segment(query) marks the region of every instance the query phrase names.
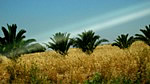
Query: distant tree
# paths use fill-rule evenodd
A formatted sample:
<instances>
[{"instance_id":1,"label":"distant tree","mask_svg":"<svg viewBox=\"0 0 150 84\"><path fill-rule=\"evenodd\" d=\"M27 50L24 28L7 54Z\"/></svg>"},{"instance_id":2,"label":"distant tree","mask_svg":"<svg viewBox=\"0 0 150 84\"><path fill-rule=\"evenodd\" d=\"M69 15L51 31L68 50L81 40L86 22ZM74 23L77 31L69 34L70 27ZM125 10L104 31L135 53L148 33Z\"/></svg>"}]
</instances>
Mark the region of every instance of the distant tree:
<instances>
[{"instance_id":1,"label":"distant tree","mask_svg":"<svg viewBox=\"0 0 150 84\"><path fill-rule=\"evenodd\" d=\"M140 34L135 34L136 37L135 38L136 40L140 40L144 42L150 46L150 24L149 26L145 26L146 29L140 29L140 30L143 34L144 35Z\"/></svg>"},{"instance_id":2,"label":"distant tree","mask_svg":"<svg viewBox=\"0 0 150 84\"><path fill-rule=\"evenodd\" d=\"M32 44L28 46L27 45L27 49L28 53L41 52L43 52L47 49L45 47L38 43L33 43L35 44Z\"/></svg>"},{"instance_id":3,"label":"distant tree","mask_svg":"<svg viewBox=\"0 0 150 84\"><path fill-rule=\"evenodd\" d=\"M26 33L26 31L22 29L23 30L21 30L17 33L16 34L17 26L16 24L8 25L7 23L8 30L4 27L2 27L2 32L3 30L4 37L0 37L0 52L2 55L6 55L7 57L11 58L17 55L16 53L18 52L14 53L14 52L16 49L20 49L24 48L31 43L37 41L34 39L30 39L24 40L25 36L24 33Z\"/></svg>"},{"instance_id":4,"label":"distant tree","mask_svg":"<svg viewBox=\"0 0 150 84\"><path fill-rule=\"evenodd\" d=\"M119 37L115 40L114 39L115 42L111 45L113 46L117 46L123 49L126 48L128 48L135 40L133 36L132 36L128 38L128 34L124 35L125 34L121 34L121 36L117 36Z\"/></svg>"},{"instance_id":5,"label":"distant tree","mask_svg":"<svg viewBox=\"0 0 150 84\"><path fill-rule=\"evenodd\" d=\"M89 53L87 54L91 54L96 47L103 42L108 42L108 40L104 39L100 39L100 36L99 35L95 35L95 34L96 33L91 30L88 31L86 32L87 31L83 32L81 33L83 34L78 34L78 38L77 36L74 40L73 38L73 47L79 48L84 52Z\"/></svg>"},{"instance_id":6,"label":"distant tree","mask_svg":"<svg viewBox=\"0 0 150 84\"><path fill-rule=\"evenodd\" d=\"M58 32L57 34L56 32L54 36L53 34L53 38L50 38L52 42L48 42L48 44L44 44L49 48L50 48L54 50L62 55L66 55L68 50L72 44L72 43L69 37L70 35L70 34Z\"/></svg>"}]
</instances>

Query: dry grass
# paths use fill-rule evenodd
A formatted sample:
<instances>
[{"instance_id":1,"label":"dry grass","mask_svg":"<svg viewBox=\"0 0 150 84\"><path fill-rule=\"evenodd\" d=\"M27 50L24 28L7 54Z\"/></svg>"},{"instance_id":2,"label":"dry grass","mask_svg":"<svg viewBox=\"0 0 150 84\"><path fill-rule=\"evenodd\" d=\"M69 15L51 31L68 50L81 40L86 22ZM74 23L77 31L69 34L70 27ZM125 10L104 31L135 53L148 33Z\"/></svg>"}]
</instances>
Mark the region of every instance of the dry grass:
<instances>
[{"instance_id":1,"label":"dry grass","mask_svg":"<svg viewBox=\"0 0 150 84\"><path fill-rule=\"evenodd\" d=\"M106 79L110 80L114 78L121 77L123 76L130 79L135 80L137 79L137 73L140 67L140 71L141 70L139 74L146 71L150 71L150 61L149 63L150 57L150 47L144 43L139 41L133 43L131 47L127 49L123 50L117 47L109 45L98 46L93 53L94 54L89 55L85 54L81 50L72 48L71 50L70 48L68 55L64 56L58 54L53 51L46 51L48 52L29 54L23 55L19 58L15 64L15 70L18 74L14 82L24 80L29 75L29 71L33 63L38 67L39 71L39 73L38 71L39 76L43 76L47 77L47 79L51 80L56 83L69 84L75 82L82 83L86 80L91 79L92 76L97 72L101 73L102 76ZM0 81L4 81L2 82L4 83L8 81L10 75L5 67L14 65L14 62L13 62L5 57L0 56L0 67ZM145 73L140 76L145 77Z\"/></svg>"}]
</instances>

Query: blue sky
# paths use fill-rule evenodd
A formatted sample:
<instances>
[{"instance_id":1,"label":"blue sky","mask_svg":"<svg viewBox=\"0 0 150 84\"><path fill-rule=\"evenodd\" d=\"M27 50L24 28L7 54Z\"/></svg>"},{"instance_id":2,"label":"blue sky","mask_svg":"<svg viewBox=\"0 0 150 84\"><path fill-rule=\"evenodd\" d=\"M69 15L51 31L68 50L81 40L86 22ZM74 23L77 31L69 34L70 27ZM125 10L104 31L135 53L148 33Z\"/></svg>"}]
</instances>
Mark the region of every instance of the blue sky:
<instances>
[{"instance_id":1,"label":"blue sky","mask_svg":"<svg viewBox=\"0 0 150 84\"><path fill-rule=\"evenodd\" d=\"M82 32L86 30L93 30L103 38L110 40L110 42L114 42L113 41L118 35L123 34L130 33L128 34L133 35L136 33L140 33L138 29L144 28L144 26L150 24L150 0L0 0L0 26L6 26L7 22L9 24L17 24L19 30L23 28L27 30L26 34L27 38L33 38L37 39L37 41L42 43L44 42L48 42L50 37L57 32L67 32L71 33L72 37L73 37ZM0 32L0 36L2 36L2 32Z\"/></svg>"}]
</instances>

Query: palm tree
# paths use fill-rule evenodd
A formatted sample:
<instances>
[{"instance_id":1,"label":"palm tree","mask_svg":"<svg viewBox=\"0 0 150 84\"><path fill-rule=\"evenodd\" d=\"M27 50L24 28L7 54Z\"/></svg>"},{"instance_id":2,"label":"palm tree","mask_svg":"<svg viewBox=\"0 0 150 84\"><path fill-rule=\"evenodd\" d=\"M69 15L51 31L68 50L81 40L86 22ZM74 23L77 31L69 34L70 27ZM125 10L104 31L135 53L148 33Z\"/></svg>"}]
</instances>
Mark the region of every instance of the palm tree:
<instances>
[{"instance_id":1,"label":"palm tree","mask_svg":"<svg viewBox=\"0 0 150 84\"><path fill-rule=\"evenodd\" d=\"M146 29L140 29L140 31L145 35L139 34L135 34L136 37L135 38L136 40L140 40L144 42L150 46L150 24L149 26L145 26Z\"/></svg>"},{"instance_id":2,"label":"palm tree","mask_svg":"<svg viewBox=\"0 0 150 84\"><path fill-rule=\"evenodd\" d=\"M48 44L44 44L49 48L50 48L54 50L62 55L66 55L69 48L72 44L72 43L69 37L70 35L70 34L58 32L57 34L56 32L54 36L53 34L53 38L50 38L52 42L48 42Z\"/></svg>"},{"instance_id":3,"label":"palm tree","mask_svg":"<svg viewBox=\"0 0 150 84\"><path fill-rule=\"evenodd\" d=\"M4 44L4 38L0 37L0 54L3 50Z\"/></svg>"},{"instance_id":4,"label":"palm tree","mask_svg":"<svg viewBox=\"0 0 150 84\"><path fill-rule=\"evenodd\" d=\"M7 23L8 30L4 27L2 27L2 32L3 30L4 37L0 37L0 53L9 57L11 52L12 54L16 49L23 48L24 48L31 43L37 41L34 39L30 39L24 40L25 36L24 33L26 33L26 31L22 29L23 30L21 30L17 33L16 34L17 26L16 24L8 25Z\"/></svg>"},{"instance_id":5,"label":"palm tree","mask_svg":"<svg viewBox=\"0 0 150 84\"><path fill-rule=\"evenodd\" d=\"M84 52L89 53L87 54L91 54L96 47L103 42L108 42L108 40L104 39L98 39L101 37L99 35L95 35L95 34L96 33L91 30L88 31L86 32L87 31L83 32L81 33L83 34L78 34L78 38L77 36L74 40L73 38L73 47L79 48Z\"/></svg>"},{"instance_id":6,"label":"palm tree","mask_svg":"<svg viewBox=\"0 0 150 84\"><path fill-rule=\"evenodd\" d=\"M124 35L125 34L121 34L121 36L117 36L119 37L115 40L114 41L116 42L111 45L113 46L117 46L123 49L126 48L127 48L135 41L133 36L132 36L128 38L128 34Z\"/></svg>"}]
</instances>

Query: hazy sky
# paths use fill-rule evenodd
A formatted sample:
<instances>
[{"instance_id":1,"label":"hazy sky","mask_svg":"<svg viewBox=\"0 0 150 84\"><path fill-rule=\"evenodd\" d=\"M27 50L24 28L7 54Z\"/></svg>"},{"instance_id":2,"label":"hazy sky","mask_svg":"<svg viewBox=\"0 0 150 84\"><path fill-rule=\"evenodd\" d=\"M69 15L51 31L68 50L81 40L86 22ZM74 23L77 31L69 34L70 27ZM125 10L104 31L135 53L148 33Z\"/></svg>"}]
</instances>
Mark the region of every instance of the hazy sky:
<instances>
[{"instance_id":1,"label":"hazy sky","mask_svg":"<svg viewBox=\"0 0 150 84\"><path fill-rule=\"evenodd\" d=\"M37 39L38 42L47 42L51 36L57 32L67 32L71 33L72 37L73 37L82 32L86 30L93 30L103 38L105 38L111 41L112 42L118 35L123 34L130 33L128 34L133 35L136 33L140 33L139 30L140 28L144 28L144 26L150 24L150 0L0 0L0 26L6 26L7 22L9 24L17 24L19 30L23 28L27 30L26 34L27 38L33 38ZM2 32L0 29L0 36L2 36Z\"/></svg>"}]
</instances>

